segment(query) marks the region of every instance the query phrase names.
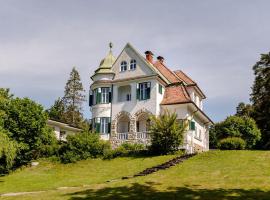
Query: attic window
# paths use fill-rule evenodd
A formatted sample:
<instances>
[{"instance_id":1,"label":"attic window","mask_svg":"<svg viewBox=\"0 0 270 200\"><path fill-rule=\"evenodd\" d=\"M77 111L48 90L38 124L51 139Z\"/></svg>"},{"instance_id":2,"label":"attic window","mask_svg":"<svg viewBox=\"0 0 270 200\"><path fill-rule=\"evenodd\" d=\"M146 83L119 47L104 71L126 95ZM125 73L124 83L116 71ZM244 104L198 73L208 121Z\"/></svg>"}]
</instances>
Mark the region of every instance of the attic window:
<instances>
[{"instance_id":1,"label":"attic window","mask_svg":"<svg viewBox=\"0 0 270 200\"><path fill-rule=\"evenodd\" d=\"M135 70L136 68L136 60L134 59L133 58L130 62L130 70Z\"/></svg>"},{"instance_id":2,"label":"attic window","mask_svg":"<svg viewBox=\"0 0 270 200\"><path fill-rule=\"evenodd\" d=\"M120 71L122 72L127 70L127 62L126 61L122 61L121 64Z\"/></svg>"}]
</instances>

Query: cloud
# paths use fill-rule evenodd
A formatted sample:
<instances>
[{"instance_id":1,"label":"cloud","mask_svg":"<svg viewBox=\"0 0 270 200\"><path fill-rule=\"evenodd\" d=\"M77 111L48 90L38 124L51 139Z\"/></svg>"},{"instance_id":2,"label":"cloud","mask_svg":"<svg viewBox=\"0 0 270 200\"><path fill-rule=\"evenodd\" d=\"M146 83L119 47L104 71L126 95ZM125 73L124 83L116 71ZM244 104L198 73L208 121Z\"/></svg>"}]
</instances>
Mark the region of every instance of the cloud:
<instances>
[{"instance_id":1,"label":"cloud","mask_svg":"<svg viewBox=\"0 0 270 200\"><path fill-rule=\"evenodd\" d=\"M238 101L248 101L251 86L253 79L252 67L261 53L269 51L269 36L270 28L267 20L270 16L268 9L270 5L269 1L262 1L256 2L249 0L235 1L231 0L217 1L212 0L200 1L170 1L170 3L163 1L103 1L77 1L63 0L53 1L31 0L21 1L17 0L1 1L0 13L0 78L2 87L9 87L17 96L28 96L48 108L56 98L63 95L64 86L72 67L76 66L80 73L86 91L88 91L91 75L98 66L99 62L108 53L108 44L111 40L114 44L113 53L117 56L126 43L130 42L142 53L146 50L152 50L155 54L164 56L167 64L173 69L181 69L191 76L198 83L208 97L206 101L206 111L215 121L220 120L233 113ZM92 117L86 102L84 108L86 117Z\"/></svg>"}]
</instances>

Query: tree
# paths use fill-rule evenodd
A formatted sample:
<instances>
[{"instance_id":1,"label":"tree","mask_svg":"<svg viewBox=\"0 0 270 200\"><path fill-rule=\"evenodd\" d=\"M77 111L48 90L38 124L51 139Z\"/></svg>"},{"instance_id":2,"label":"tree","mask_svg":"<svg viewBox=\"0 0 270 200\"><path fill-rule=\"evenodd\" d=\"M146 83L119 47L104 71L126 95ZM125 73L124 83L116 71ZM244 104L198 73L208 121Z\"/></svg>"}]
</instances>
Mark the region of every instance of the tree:
<instances>
[{"instance_id":1,"label":"tree","mask_svg":"<svg viewBox=\"0 0 270 200\"><path fill-rule=\"evenodd\" d=\"M84 90L80 79L80 76L77 70L76 70L74 66L70 74L70 77L67 82L65 88L65 93L63 98L66 109L65 117L65 121L69 124L73 125L74 126L79 126L83 118L81 113L82 109L82 104L85 100L85 95L83 94Z\"/></svg>"},{"instance_id":2,"label":"tree","mask_svg":"<svg viewBox=\"0 0 270 200\"><path fill-rule=\"evenodd\" d=\"M7 135L7 131L6 131L1 128L0 129L0 175L9 171L12 167L14 163L18 149L17 148L17 143L9 138Z\"/></svg>"},{"instance_id":3,"label":"tree","mask_svg":"<svg viewBox=\"0 0 270 200\"><path fill-rule=\"evenodd\" d=\"M49 145L55 140L55 136L51 129L48 128L46 124L47 118L48 118L42 106L27 98L20 99L19 97L14 99L10 99L8 104L4 107L6 115L3 124L3 128L8 132L8 136L17 142L19 150L16 159L16 164L19 165L24 164L30 161L30 160L38 158L41 150L44 145Z\"/></svg>"},{"instance_id":4,"label":"tree","mask_svg":"<svg viewBox=\"0 0 270 200\"><path fill-rule=\"evenodd\" d=\"M241 104L240 102L236 108L236 114L234 115L239 116L243 116L252 117L254 114L254 110L252 105L243 103L242 101Z\"/></svg>"},{"instance_id":5,"label":"tree","mask_svg":"<svg viewBox=\"0 0 270 200\"><path fill-rule=\"evenodd\" d=\"M8 103L11 98L12 100L13 95L11 94L10 93L9 89L1 88L0 89L0 127L2 127L4 122L4 120L6 116L6 114L5 110Z\"/></svg>"},{"instance_id":6,"label":"tree","mask_svg":"<svg viewBox=\"0 0 270 200\"><path fill-rule=\"evenodd\" d=\"M175 113L171 113L167 110L165 110L164 113L157 117L152 115L151 119L151 123L150 130L149 134L151 135L151 145L150 147L153 152L160 154L165 154L178 150L183 141L183 136L186 129L186 122L182 123L177 120L177 114Z\"/></svg>"},{"instance_id":7,"label":"tree","mask_svg":"<svg viewBox=\"0 0 270 200\"><path fill-rule=\"evenodd\" d=\"M262 133L262 140L261 144L262 148L265 148L270 149L270 53L266 54L261 54L261 58L260 59L253 67L255 78L254 83L252 89L251 100L253 104L254 110L254 118L256 122Z\"/></svg>"},{"instance_id":8,"label":"tree","mask_svg":"<svg viewBox=\"0 0 270 200\"><path fill-rule=\"evenodd\" d=\"M58 98L54 103L51 108L47 110L47 112L50 120L51 119L56 121L65 122L65 105L62 98Z\"/></svg>"},{"instance_id":9,"label":"tree","mask_svg":"<svg viewBox=\"0 0 270 200\"><path fill-rule=\"evenodd\" d=\"M211 142L211 146L213 147L217 147L220 140L231 137L236 137L241 138L246 141L246 146L249 150L255 147L256 143L260 140L261 136L260 130L258 128L255 121L252 118L244 116L245 117L232 116L228 116L224 121L217 123L212 127L211 127L209 135L210 135L212 140Z\"/></svg>"}]
</instances>

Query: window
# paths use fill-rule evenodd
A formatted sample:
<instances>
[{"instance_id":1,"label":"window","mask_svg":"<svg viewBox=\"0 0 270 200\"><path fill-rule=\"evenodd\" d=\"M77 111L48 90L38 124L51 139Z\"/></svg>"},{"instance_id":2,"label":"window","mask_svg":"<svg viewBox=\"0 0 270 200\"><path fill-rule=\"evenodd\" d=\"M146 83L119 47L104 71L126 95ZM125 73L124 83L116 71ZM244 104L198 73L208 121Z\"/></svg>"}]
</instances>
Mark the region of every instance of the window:
<instances>
[{"instance_id":1,"label":"window","mask_svg":"<svg viewBox=\"0 0 270 200\"><path fill-rule=\"evenodd\" d=\"M189 121L189 130L193 130L194 132L195 128L195 122L193 121Z\"/></svg>"},{"instance_id":2,"label":"window","mask_svg":"<svg viewBox=\"0 0 270 200\"><path fill-rule=\"evenodd\" d=\"M145 82L143 83L139 83L137 86L137 99L141 100L145 100L150 99L151 83L149 82Z\"/></svg>"},{"instance_id":3,"label":"window","mask_svg":"<svg viewBox=\"0 0 270 200\"><path fill-rule=\"evenodd\" d=\"M131 94L127 94L126 99L126 101L131 101Z\"/></svg>"},{"instance_id":4,"label":"window","mask_svg":"<svg viewBox=\"0 0 270 200\"><path fill-rule=\"evenodd\" d=\"M126 61L122 61L121 64L120 72L121 71L122 72L127 70L127 62Z\"/></svg>"},{"instance_id":5,"label":"window","mask_svg":"<svg viewBox=\"0 0 270 200\"><path fill-rule=\"evenodd\" d=\"M159 84L159 93L162 94L163 92L163 88L161 84Z\"/></svg>"},{"instance_id":6,"label":"window","mask_svg":"<svg viewBox=\"0 0 270 200\"><path fill-rule=\"evenodd\" d=\"M93 105L97 104L97 89L94 89L93 92Z\"/></svg>"},{"instance_id":7,"label":"window","mask_svg":"<svg viewBox=\"0 0 270 200\"><path fill-rule=\"evenodd\" d=\"M100 128L101 126L100 131L101 134L105 134L109 133L109 118L107 117L102 117L100 121L101 121L101 122Z\"/></svg>"},{"instance_id":8,"label":"window","mask_svg":"<svg viewBox=\"0 0 270 200\"><path fill-rule=\"evenodd\" d=\"M95 118L94 121L94 128L96 132L102 134L106 134L110 133L110 117L102 117L100 118Z\"/></svg>"},{"instance_id":9,"label":"window","mask_svg":"<svg viewBox=\"0 0 270 200\"><path fill-rule=\"evenodd\" d=\"M59 140L60 138L60 140L64 139L65 135L66 135L66 131L60 130Z\"/></svg>"},{"instance_id":10,"label":"window","mask_svg":"<svg viewBox=\"0 0 270 200\"><path fill-rule=\"evenodd\" d=\"M90 106L102 103L110 103L111 101L111 88L109 87L101 87L103 88L98 88L94 89L92 94L90 95L89 104Z\"/></svg>"},{"instance_id":11,"label":"window","mask_svg":"<svg viewBox=\"0 0 270 200\"><path fill-rule=\"evenodd\" d=\"M109 103L109 87L103 87L105 88L101 88L101 103Z\"/></svg>"},{"instance_id":12,"label":"window","mask_svg":"<svg viewBox=\"0 0 270 200\"><path fill-rule=\"evenodd\" d=\"M130 62L130 70L135 70L136 68L136 60L134 59L133 58Z\"/></svg>"}]
</instances>

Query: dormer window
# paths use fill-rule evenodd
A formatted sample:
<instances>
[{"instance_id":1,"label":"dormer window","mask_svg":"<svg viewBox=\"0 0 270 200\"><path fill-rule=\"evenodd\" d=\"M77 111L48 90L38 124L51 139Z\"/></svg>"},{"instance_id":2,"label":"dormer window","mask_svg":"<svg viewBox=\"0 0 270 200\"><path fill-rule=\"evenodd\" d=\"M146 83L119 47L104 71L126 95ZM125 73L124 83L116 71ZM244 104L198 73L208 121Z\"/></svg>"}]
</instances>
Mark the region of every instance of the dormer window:
<instances>
[{"instance_id":1,"label":"dormer window","mask_svg":"<svg viewBox=\"0 0 270 200\"><path fill-rule=\"evenodd\" d=\"M126 61L122 61L121 64L120 71L123 72L127 70L127 62Z\"/></svg>"},{"instance_id":2,"label":"dormer window","mask_svg":"<svg viewBox=\"0 0 270 200\"><path fill-rule=\"evenodd\" d=\"M130 70L135 70L136 68L136 60L134 59L133 58L130 62Z\"/></svg>"}]
</instances>

